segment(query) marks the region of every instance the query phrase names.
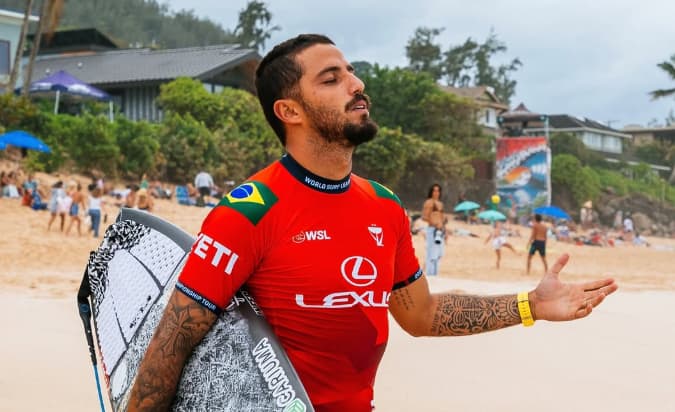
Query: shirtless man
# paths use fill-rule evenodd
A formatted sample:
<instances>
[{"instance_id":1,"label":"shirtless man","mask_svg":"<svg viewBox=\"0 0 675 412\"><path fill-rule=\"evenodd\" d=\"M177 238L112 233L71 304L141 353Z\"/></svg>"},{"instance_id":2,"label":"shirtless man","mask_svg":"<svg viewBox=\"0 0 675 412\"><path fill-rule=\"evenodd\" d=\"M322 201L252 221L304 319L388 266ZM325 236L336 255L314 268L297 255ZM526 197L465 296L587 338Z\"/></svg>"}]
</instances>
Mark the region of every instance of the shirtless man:
<instances>
[{"instance_id":1,"label":"shirtless man","mask_svg":"<svg viewBox=\"0 0 675 412\"><path fill-rule=\"evenodd\" d=\"M545 272L548 272L548 267L546 259L546 249L547 229L546 225L542 223L542 216L539 214L535 214L535 220L533 223L531 235L528 241L529 251L527 262L527 273L529 276L532 258L537 250L538 251L544 266Z\"/></svg>"},{"instance_id":2,"label":"shirtless man","mask_svg":"<svg viewBox=\"0 0 675 412\"><path fill-rule=\"evenodd\" d=\"M422 215L422 220L428 224L426 231L426 256L425 273L428 275L437 275L440 258L443 256L445 240L445 216L443 210L443 204L440 199L442 193L440 184L434 184L429 188L428 197L423 204Z\"/></svg>"}]
</instances>

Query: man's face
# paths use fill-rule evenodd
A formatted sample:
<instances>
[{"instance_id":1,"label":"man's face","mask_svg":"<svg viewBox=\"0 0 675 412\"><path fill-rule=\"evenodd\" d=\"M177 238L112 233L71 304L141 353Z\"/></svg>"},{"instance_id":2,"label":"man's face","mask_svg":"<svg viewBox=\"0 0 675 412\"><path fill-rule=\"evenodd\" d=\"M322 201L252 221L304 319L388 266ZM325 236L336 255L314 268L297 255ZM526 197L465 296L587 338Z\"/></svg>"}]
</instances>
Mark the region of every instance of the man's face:
<instances>
[{"instance_id":1,"label":"man's face","mask_svg":"<svg viewBox=\"0 0 675 412\"><path fill-rule=\"evenodd\" d=\"M369 117L370 100L367 95L363 94L364 86L363 82L354 75L353 68L345 59L341 52L333 45L320 44L312 46L298 54L295 58L304 71L300 81L300 102L305 112L309 126L328 142L348 142L352 147L371 140L377 135L378 126Z\"/></svg>"}]
</instances>

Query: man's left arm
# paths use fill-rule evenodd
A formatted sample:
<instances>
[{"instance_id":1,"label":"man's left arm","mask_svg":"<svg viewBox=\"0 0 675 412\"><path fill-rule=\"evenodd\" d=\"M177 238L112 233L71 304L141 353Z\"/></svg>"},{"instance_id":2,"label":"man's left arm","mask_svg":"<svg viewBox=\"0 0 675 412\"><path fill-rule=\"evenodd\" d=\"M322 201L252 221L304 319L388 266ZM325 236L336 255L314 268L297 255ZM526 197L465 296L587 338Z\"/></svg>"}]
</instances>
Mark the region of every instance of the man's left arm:
<instances>
[{"instance_id":1,"label":"man's left arm","mask_svg":"<svg viewBox=\"0 0 675 412\"><path fill-rule=\"evenodd\" d=\"M393 291L389 303L389 310L401 327L413 336L457 336L475 334L499 329L519 324L521 320L517 295L483 296L467 295L452 293L430 293L426 277L422 277L409 285ZM569 259L569 255L563 255L543 278L535 290L528 293L530 309L534 320L564 321L578 319L585 317L610 294L618 288L613 279L605 279L577 284L560 283L559 273Z\"/></svg>"}]
</instances>

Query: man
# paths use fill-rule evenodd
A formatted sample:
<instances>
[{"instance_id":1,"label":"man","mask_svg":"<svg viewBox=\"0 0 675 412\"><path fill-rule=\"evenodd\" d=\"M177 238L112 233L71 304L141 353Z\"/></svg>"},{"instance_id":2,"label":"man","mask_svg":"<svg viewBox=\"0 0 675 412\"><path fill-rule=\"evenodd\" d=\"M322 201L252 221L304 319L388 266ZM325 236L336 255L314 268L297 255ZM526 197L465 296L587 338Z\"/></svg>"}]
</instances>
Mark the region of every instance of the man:
<instances>
[{"instance_id":1,"label":"man","mask_svg":"<svg viewBox=\"0 0 675 412\"><path fill-rule=\"evenodd\" d=\"M542 222L542 216L536 213L532 228L531 235L528 241L529 251L527 261L527 273L529 276L532 258L536 252L538 252L542 260L546 274L548 271L548 267L546 257L546 244L548 227Z\"/></svg>"},{"instance_id":2,"label":"man","mask_svg":"<svg viewBox=\"0 0 675 412\"><path fill-rule=\"evenodd\" d=\"M427 276L437 275L440 261L444 253L446 233L445 226L446 220L441 199L442 190L440 184L433 184L429 189L427 198L423 204L422 213L422 220L427 223L425 234L426 249L425 256L425 266L424 271Z\"/></svg>"},{"instance_id":3,"label":"man","mask_svg":"<svg viewBox=\"0 0 675 412\"><path fill-rule=\"evenodd\" d=\"M203 207L208 198L211 194L211 190L214 186L213 178L207 171L202 171L196 175L194 183L199 193L197 204Z\"/></svg>"},{"instance_id":4,"label":"man","mask_svg":"<svg viewBox=\"0 0 675 412\"><path fill-rule=\"evenodd\" d=\"M534 291L513 295L485 297L431 293L414 254L407 217L396 196L381 185L351 174L353 151L357 145L373 138L378 128L369 117L370 102L352 67L329 38L319 35L301 35L276 46L258 65L256 84L258 95L267 119L285 147L288 154L233 190L206 218L198 242L188 260L143 359L131 396L129 411L163 411L170 407L185 361L237 289L245 282L289 355L317 411L371 411L374 377L388 338L388 309L405 331L416 336L464 335L502 328L537 319L568 320L584 317L618 286L610 279L575 285L562 284L557 277L568 257L561 258Z\"/></svg>"}]
</instances>

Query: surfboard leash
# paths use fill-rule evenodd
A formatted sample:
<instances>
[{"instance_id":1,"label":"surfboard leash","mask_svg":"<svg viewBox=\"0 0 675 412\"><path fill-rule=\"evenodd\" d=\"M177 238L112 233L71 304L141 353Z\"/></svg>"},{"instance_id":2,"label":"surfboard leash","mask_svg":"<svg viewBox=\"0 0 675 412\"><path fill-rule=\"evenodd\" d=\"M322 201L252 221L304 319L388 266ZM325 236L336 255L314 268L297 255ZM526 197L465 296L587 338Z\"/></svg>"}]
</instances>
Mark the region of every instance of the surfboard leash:
<instances>
[{"instance_id":1,"label":"surfboard leash","mask_svg":"<svg viewBox=\"0 0 675 412\"><path fill-rule=\"evenodd\" d=\"M93 339L93 335L91 325L91 316L92 312L89 298L91 294L91 291L87 269L85 269L83 277L77 296L78 309L83 325L88 345L94 373L98 394L101 411L105 412L104 404L100 382L97 366L97 361L96 352ZM91 252L92 254L96 252Z\"/></svg>"}]
</instances>

